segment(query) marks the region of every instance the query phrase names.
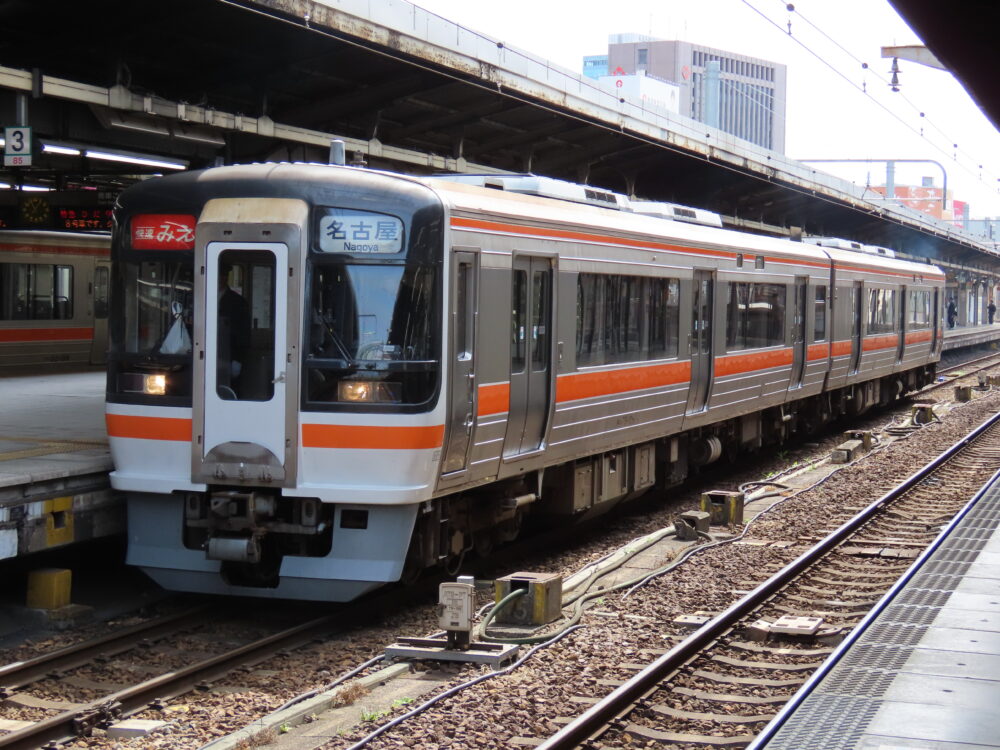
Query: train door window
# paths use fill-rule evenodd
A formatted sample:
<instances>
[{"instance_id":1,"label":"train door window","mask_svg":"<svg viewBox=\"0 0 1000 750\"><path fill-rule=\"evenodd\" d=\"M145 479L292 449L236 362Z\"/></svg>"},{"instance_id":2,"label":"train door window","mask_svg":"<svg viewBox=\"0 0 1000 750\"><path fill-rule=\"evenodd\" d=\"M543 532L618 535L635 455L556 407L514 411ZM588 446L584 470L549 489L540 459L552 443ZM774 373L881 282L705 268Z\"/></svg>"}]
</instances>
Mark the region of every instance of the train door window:
<instances>
[{"instance_id":1,"label":"train door window","mask_svg":"<svg viewBox=\"0 0 1000 750\"><path fill-rule=\"evenodd\" d=\"M99 266L94 271L93 294L94 314L96 319L103 319L108 317L109 303L109 271L107 267Z\"/></svg>"},{"instance_id":2,"label":"train door window","mask_svg":"<svg viewBox=\"0 0 1000 750\"><path fill-rule=\"evenodd\" d=\"M219 255L219 282L216 325L217 355L216 392L223 400L269 401L275 392L273 379L275 350L274 309L274 291L275 259L271 253L253 252L252 259L243 251L225 251Z\"/></svg>"},{"instance_id":3,"label":"train door window","mask_svg":"<svg viewBox=\"0 0 1000 750\"><path fill-rule=\"evenodd\" d=\"M527 297L527 272L515 269L512 280L512 310L511 333L511 372L520 372L524 371L526 354L525 350Z\"/></svg>"},{"instance_id":4,"label":"train door window","mask_svg":"<svg viewBox=\"0 0 1000 750\"><path fill-rule=\"evenodd\" d=\"M547 369L549 357L549 333L547 329L547 323L549 303L549 272L539 270L533 273L532 285L531 356L533 370L540 371Z\"/></svg>"},{"instance_id":5,"label":"train door window","mask_svg":"<svg viewBox=\"0 0 1000 750\"><path fill-rule=\"evenodd\" d=\"M827 336L827 289L826 285L819 285L815 287L814 310L814 335L813 340L816 342L825 341Z\"/></svg>"},{"instance_id":6,"label":"train door window","mask_svg":"<svg viewBox=\"0 0 1000 750\"><path fill-rule=\"evenodd\" d=\"M455 348L456 356L461 360L466 360L472 357L471 339L470 335L472 324L469 304L472 264L465 262L460 262L457 267L455 316Z\"/></svg>"}]
</instances>

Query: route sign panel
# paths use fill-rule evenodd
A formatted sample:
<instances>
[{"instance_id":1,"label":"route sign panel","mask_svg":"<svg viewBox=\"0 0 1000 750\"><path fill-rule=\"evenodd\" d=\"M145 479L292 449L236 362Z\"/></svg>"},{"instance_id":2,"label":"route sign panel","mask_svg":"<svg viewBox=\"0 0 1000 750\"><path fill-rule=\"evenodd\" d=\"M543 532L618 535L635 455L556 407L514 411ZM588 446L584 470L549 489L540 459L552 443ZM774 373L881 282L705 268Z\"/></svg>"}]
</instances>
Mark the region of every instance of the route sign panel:
<instances>
[{"instance_id":1,"label":"route sign panel","mask_svg":"<svg viewBox=\"0 0 1000 750\"><path fill-rule=\"evenodd\" d=\"M31 127L4 127L4 166L31 166L32 162Z\"/></svg>"}]
</instances>

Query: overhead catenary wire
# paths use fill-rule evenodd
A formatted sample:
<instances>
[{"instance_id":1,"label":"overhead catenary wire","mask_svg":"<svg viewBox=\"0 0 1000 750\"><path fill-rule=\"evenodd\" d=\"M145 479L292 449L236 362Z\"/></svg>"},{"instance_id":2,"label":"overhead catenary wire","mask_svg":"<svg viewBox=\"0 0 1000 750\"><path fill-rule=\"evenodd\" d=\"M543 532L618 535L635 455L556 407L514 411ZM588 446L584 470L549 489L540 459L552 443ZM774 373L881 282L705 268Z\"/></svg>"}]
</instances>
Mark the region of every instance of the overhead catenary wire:
<instances>
[{"instance_id":1,"label":"overhead catenary wire","mask_svg":"<svg viewBox=\"0 0 1000 750\"><path fill-rule=\"evenodd\" d=\"M958 160L954 150L950 151L940 145L906 120L897 113L858 84L849 76L796 36L787 31L776 21L748 0L739 0L746 6L807 52L872 103L898 122L915 135L925 140L930 147L942 154L964 171L978 180L982 181L981 174L973 170L969 166Z\"/></svg>"}]
</instances>

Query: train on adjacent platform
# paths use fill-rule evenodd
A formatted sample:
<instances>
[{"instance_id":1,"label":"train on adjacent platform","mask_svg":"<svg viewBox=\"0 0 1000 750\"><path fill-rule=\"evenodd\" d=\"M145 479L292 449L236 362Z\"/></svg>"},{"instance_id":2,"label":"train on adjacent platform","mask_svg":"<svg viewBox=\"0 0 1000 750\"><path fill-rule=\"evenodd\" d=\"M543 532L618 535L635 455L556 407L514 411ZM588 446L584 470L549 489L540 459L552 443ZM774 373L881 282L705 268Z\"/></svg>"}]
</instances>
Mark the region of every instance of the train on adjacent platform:
<instances>
[{"instance_id":1,"label":"train on adjacent platform","mask_svg":"<svg viewBox=\"0 0 1000 750\"><path fill-rule=\"evenodd\" d=\"M110 252L110 233L89 233L2 229L0 233L0 373L11 369L55 365L99 365L104 363L107 344L107 324L109 304Z\"/></svg>"},{"instance_id":2,"label":"train on adjacent platform","mask_svg":"<svg viewBox=\"0 0 1000 750\"><path fill-rule=\"evenodd\" d=\"M413 177L348 167L294 164L227 166L150 180L124 191L115 207L107 419L115 470L111 481L128 502L128 560L170 590L342 602L431 566L456 567L470 550L482 554L517 535L527 514L562 524L589 517L654 487L669 487L713 462L816 430L834 418L886 403L933 381L942 343L943 272L932 265L727 230L715 215L669 204L640 202L598 189L530 176Z\"/></svg>"}]
</instances>

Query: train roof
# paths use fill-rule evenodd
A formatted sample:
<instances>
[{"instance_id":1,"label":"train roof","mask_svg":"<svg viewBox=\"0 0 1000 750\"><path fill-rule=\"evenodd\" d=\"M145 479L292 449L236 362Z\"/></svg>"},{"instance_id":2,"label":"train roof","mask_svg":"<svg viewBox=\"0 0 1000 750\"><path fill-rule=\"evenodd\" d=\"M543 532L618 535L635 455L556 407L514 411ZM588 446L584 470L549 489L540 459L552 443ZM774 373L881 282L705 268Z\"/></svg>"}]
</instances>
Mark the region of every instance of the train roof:
<instances>
[{"instance_id":1,"label":"train roof","mask_svg":"<svg viewBox=\"0 0 1000 750\"><path fill-rule=\"evenodd\" d=\"M840 266L857 271L885 272L943 279L944 275L937 267L863 252L854 252L720 228L710 212L667 204L650 205L637 200L638 211L630 209L627 197L591 188L603 195L589 200L586 186L529 175L461 176L411 176L390 172L324 164L273 162L220 167L165 176L134 185L119 196L119 206L127 206L141 195L140 203L166 199L176 201L179 193L187 193L190 198L246 195L275 197L294 195L322 205L333 205L342 192L382 190L421 204L436 197L454 211L503 216L520 223L569 224L621 234L666 239L725 252L765 253L824 265L832 260ZM537 195L555 185L577 187L584 200L574 199L568 187L564 196L552 197ZM523 187L520 193L487 185L510 181ZM330 178L334 170L339 178L335 187ZM693 219L709 225L690 223Z\"/></svg>"},{"instance_id":2,"label":"train roof","mask_svg":"<svg viewBox=\"0 0 1000 750\"><path fill-rule=\"evenodd\" d=\"M465 211L548 225L554 222L620 233L647 235L688 243L695 246L739 252L766 253L799 260L825 263L831 260L840 267L861 271L903 273L919 277L944 278L944 273L935 266L857 251L851 251L709 226L705 226L617 209L473 185L459 181L430 178L426 182L436 190L454 211Z\"/></svg>"}]
</instances>

